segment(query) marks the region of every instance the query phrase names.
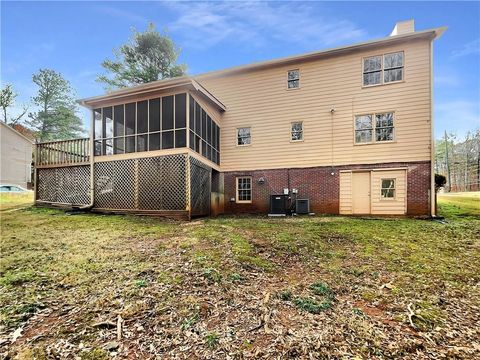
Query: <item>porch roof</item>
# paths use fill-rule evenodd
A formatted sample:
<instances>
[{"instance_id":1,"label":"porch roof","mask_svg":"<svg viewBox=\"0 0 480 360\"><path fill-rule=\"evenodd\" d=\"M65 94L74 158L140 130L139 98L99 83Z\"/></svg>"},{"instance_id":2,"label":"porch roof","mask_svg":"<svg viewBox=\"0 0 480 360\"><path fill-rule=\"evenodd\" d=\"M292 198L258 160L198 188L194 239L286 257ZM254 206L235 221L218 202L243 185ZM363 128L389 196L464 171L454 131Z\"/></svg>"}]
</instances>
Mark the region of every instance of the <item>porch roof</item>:
<instances>
[{"instance_id":1,"label":"porch roof","mask_svg":"<svg viewBox=\"0 0 480 360\"><path fill-rule=\"evenodd\" d=\"M184 76L175 78L160 80L132 87L125 88L113 91L103 95L81 99L77 101L79 104L89 108L93 108L99 104L108 101L118 101L124 98L141 95L145 95L151 92L155 92L165 90L172 90L180 88L195 90L202 94L205 98L221 111L225 111L226 109L225 105L200 84L192 77L188 76Z\"/></svg>"}]
</instances>

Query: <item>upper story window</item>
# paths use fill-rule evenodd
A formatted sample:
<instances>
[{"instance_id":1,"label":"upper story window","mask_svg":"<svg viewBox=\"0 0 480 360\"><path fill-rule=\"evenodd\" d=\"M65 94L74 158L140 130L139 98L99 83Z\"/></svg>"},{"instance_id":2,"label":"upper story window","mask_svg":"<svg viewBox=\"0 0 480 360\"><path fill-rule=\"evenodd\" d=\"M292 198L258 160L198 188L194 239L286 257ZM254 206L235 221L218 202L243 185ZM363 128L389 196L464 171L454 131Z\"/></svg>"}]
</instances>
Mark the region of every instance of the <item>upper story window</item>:
<instances>
[{"instance_id":1,"label":"upper story window","mask_svg":"<svg viewBox=\"0 0 480 360\"><path fill-rule=\"evenodd\" d=\"M384 83L399 81L403 80L403 52L396 52L398 53L384 54Z\"/></svg>"},{"instance_id":2,"label":"upper story window","mask_svg":"<svg viewBox=\"0 0 480 360\"><path fill-rule=\"evenodd\" d=\"M375 56L369 57L363 59L363 85L365 86L378 85L384 83L389 83L403 80L404 70L403 72L404 62L404 53L403 52L398 52Z\"/></svg>"},{"instance_id":3,"label":"upper story window","mask_svg":"<svg viewBox=\"0 0 480 360\"><path fill-rule=\"evenodd\" d=\"M291 141L299 141L303 140L303 122L292 122L291 125Z\"/></svg>"},{"instance_id":4,"label":"upper story window","mask_svg":"<svg viewBox=\"0 0 480 360\"><path fill-rule=\"evenodd\" d=\"M290 70L288 71L287 88L290 89L299 88L300 76L300 74L299 69L293 69L295 70Z\"/></svg>"},{"instance_id":5,"label":"upper story window","mask_svg":"<svg viewBox=\"0 0 480 360\"><path fill-rule=\"evenodd\" d=\"M385 113L371 114L355 116L355 143L357 144L377 142L392 141L394 140L394 114L391 112Z\"/></svg>"},{"instance_id":6,"label":"upper story window","mask_svg":"<svg viewBox=\"0 0 480 360\"><path fill-rule=\"evenodd\" d=\"M375 115L375 141L392 141L394 137L393 113L382 113Z\"/></svg>"},{"instance_id":7,"label":"upper story window","mask_svg":"<svg viewBox=\"0 0 480 360\"><path fill-rule=\"evenodd\" d=\"M251 129L250 127L247 127L243 128L238 128L237 131L237 145L242 146L251 144Z\"/></svg>"}]
</instances>

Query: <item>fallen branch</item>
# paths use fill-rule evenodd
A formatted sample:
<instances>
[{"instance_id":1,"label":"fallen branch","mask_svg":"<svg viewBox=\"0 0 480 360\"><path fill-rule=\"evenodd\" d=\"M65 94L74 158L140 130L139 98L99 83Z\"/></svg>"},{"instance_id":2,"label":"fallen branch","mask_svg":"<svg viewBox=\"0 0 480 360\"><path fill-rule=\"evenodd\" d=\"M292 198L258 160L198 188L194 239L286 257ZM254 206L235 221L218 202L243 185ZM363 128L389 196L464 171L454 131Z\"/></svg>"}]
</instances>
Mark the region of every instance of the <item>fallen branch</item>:
<instances>
[{"instance_id":1,"label":"fallen branch","mask_svg":"<svg viewBox=\"0 0 480 360\"><path fill-rule=\"evenodd\" d=\"M121 316L119 315L118 314L117 321L117 340L121 340L122 336L122 326L123 320Z\"/></svg>"},{"instance_id":2,"label":"fallen branch","mask_svg":"<svg viewBox=\"0 0 480 360\"><path fill-rule=\"evenodd\" d=\"M413 322L413 317L416 316L416 315L412 309L411 306L414 304L410 303L407 306L408 312L409 310L408 317L409 321L411 326L416 329L417 328Z\"/></svg>"}]
</instances>

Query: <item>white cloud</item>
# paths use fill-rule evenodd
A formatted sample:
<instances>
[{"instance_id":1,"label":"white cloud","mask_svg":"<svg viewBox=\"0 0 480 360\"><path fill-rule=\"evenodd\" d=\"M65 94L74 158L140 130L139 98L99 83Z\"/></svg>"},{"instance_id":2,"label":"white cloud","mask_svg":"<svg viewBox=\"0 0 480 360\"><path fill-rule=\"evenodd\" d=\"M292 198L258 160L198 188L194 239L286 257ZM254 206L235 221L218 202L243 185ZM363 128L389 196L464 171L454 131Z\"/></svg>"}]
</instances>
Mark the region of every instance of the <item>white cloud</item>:
<instances>
[{"instance_id":1,"label":"white cloud","mask_svg":"<svg viewBox=\"0 0 480 360\"><path fill-rule=\"evenodd\" d=\"M473 54L480 54L480 38L477 39L472 41L465 44L459 49L453 51L452 53L452 57L455 58L461 57Z\"/></svg>"},{"instance_id":2,"label":"white cloud","mask_svg":"<svg viewBox=\"0 0 480 360\"><path fill-rule=\"evenodd\" d=\"M365 30L359 28L351 22L343 19L314 15L314 10L310 4L294 2L277 3L265 2L202 2L163 3L179 16L169 26L170 30L185 38L184 46L196 48L208 48L227 41L244 42L251 46L259 47L272 41L283 43L307 45L311 47L324 46L332 46L343 42L361 39L366 36Z\"/></svg>"},{"instance_id":3,"label":"white cloud","mask_svg":"<svg viewBox=\"0 0 480 360\"><path fill-rule=\"evenodd\" d=\"M454 100L452 101L442 102L435 105L435 128L437 137L441 136L446 129L449 132L453 132L463 138L469 130L474 130L480 127L480 105L478 102L463 100Z\"/></svg>"}]
</instances>

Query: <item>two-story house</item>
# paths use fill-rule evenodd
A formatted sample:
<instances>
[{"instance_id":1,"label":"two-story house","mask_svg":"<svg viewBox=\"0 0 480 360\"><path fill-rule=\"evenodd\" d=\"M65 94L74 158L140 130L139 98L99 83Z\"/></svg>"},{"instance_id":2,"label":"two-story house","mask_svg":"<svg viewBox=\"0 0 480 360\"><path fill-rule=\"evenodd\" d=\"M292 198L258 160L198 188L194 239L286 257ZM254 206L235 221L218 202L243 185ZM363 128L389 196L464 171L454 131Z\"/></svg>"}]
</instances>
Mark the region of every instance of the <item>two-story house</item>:
<instances>
[{"instance_id":1,"label":"two-story house","mask_svg":"<svg viewBox=\"0 0 480 360\"><path fill-rule=\"evenodd\" d=\"M32 156L34 144L33 139L28 137L28 131L22 133L16 129L22 129L26 129L19 125L15 128L0 121L0 184L5 185L17 185L26 188L31 186L32 174L31 165L32 167Z\"/></svg>"},{"instance_id":2,"label":"two-story house","mask_svg":"<svg viewBox=\"0 0 480 360\"><path fill-rule=\"evenodd\" d=\"M390 36L372 41L190 76L158 81L81 100L81 104L92 110L92 131L89 139L42 144L37 147L37 203L80 205L99 211L147 213L179 217L224 213L269 213L271 195L287 194L292 199L309 199L311 212L337 214L427 215L434 213L433 152L433 40L443 34L445 27L415 32L413 20L397 23Z\"/></svg>"}]
</instances>

